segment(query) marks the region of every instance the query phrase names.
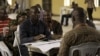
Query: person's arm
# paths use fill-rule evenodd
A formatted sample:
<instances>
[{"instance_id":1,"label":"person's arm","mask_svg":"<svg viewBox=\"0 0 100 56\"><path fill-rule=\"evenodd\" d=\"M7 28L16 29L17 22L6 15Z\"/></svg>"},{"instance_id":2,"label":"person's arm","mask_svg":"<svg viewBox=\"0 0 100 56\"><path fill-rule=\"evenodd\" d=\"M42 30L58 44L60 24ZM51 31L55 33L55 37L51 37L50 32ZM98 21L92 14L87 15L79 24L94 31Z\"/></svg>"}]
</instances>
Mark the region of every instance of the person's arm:
<instances>
[{"instance_id":1,"label":"person's arm","mask_svg":"<svg viewBox=\"0 0 100 56\"><path fill-rule=\"evenodd\" d=\"M29 28L27 24L26 23L22 23L20 26L20 35L21 45L23 43L32 42L33 40L33 36L29 37L30 32L29 34L28 29L29 31L28 27Z\"/></svg>"},{"instance_id":2,"label":"person's arm","mask_svg":"<svg viewBox=\"0 0 100 56\"><path fill-rule=\"evenodd\" d=\"M54 35L53 33L52 38L57 39L61 38L63 34L63 32L62 27L60 23L56 21L54 21L53 27L53 31Z\"/></svg>"},{"instance_id":3,"label":"person's arm","mask_svg":"<svg viewBox=\"0 0 100 56\"><path fill-rule=\"evenodd\" d=\"M93 2L93 7L96 12L96 6L95 8L94 0L92 0Z\"/></svg>"},{"instance_id":4,"label":"person's arm","mask_svg":"<svg viewBox=\"0 0 100 56\"><path fill-rule=\"evenodd\" d=\"M51 34L45 23L44 22L44 26L45 30L44 28L44 34L45 34L47 39L51 39Z\"/></svg>"}]
</instances>

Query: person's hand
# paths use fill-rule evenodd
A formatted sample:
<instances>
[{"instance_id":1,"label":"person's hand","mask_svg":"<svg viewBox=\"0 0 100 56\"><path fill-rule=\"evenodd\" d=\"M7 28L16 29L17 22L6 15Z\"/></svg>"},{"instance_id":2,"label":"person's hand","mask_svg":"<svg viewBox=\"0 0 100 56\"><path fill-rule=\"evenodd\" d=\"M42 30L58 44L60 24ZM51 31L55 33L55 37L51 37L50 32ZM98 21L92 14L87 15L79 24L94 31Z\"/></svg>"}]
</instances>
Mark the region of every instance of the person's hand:
<instances>
[{"instance_id":1,"label":"person's hand","mask_svg":"<svg viewBox=\"0 0 100 56\"><path fill-rule=\"evenodd\" d=\"M52 37L52 39L59 39L63 36L59 34L60 35L56 34L53 34Z\"/></svg>"},{"instance_id":2,"label":"person's hand","mask_svg":"<svg viewBox=\"0 0 100 56\"><path fill-rule=\"evenodd\" d=\"M42 34L41 34L36 36L35 35L34 40L39 40L44 38L46 36Z\"/></svg>"}]
</instances>

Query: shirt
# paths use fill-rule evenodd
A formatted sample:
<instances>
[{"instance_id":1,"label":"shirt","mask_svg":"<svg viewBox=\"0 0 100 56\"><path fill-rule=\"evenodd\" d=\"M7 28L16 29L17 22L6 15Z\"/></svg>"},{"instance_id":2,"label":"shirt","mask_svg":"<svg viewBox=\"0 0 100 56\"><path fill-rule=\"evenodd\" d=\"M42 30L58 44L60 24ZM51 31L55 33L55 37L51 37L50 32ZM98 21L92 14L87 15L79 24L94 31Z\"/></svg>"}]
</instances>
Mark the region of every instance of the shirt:
<instances>
[{"instance_id":1,"label":"shirt","mask_svg":"<svg viewBox=\"0 0 100 56\"><path fill-rule=\"evenodd\" d=\"M46 38L50 38L51 35L48 29L47 28L47 27L43 22L39 20L37 23L38 24L33 24L33 22L29 19L25 20L20 26L20 37L21 43L33 42L34 40L33 41L34 36L36 36L40 34L42 34L46 35Z\"/></svg>"}]
</instances>

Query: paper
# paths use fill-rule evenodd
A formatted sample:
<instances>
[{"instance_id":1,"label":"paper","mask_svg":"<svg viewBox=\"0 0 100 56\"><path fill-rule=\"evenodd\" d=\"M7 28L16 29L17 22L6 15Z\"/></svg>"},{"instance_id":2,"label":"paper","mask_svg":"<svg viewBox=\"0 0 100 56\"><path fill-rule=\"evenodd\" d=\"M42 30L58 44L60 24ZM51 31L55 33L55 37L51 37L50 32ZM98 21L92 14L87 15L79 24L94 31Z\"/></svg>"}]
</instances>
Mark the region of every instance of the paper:
<instances>
[{"instance_id":1,"label":"paper","mask_svg":"<svg viewBox=\"0 0 100 56\"><path fill-rule=\"evenodd\" d=\"M62 40L52 40L48 41L38 41L33 43L29 43L23 44L27 46L27 45L31 45L27 48L34 48L34 47L39 49L43 52L41 53L46 53L47 52L51 49L56 47L60 47L60 41Z\"/></svg>"}]
</instances>

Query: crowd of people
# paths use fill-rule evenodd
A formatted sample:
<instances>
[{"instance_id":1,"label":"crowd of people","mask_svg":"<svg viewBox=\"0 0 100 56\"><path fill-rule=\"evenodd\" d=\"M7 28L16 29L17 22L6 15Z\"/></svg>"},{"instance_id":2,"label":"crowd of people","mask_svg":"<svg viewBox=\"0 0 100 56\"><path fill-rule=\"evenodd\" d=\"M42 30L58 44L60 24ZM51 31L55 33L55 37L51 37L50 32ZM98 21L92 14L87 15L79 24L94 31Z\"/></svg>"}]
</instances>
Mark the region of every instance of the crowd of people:
<instances>
[{"instance_id":1,"label":"crowd of people","mask_svg":"<svg viewBox=\"0 0 100 56\"><path fill-rule=\"evenodd\" d=\"M39 4L36 5L31 7L30 9L26 9L25 12L18 13L17 17L16 15L16 20L10 20L10 18L8 22L8 19L5 19L2 17L3 16L6 17L4 16L4 12L3 15L2 14L2 13L1 14L0 16L1 16L1 21L4 21L2 22L1 23L6 26L3 26L2 27L3 30L3 27L9 27L8 32L7 30L6 36L3 36L3 31L2 29L1 32L1 38L5 38L1 40L5 40L4 41L10 50L13 52L14 56L18 56L19 55L18 46L16 42L17 41L16 38L16 34L13 32L17 32L17 34L18 32L17 37L21 37L19 39L19 45L22 56L29 56L27 48L24 46L22 44L30 42L34 42L40 40L47 41L51 39L53 40L58 39L60 39L61 38L63 34L63 30L61 24L57 21L52 19L52 17L51 12L45 11L41 8ZM7 24L2 23L4 22ZM0 11L1 12L2 12L2 11Z\"/></svg>"},{"instance_id":2,"label":"crowd of people","mask_svg":"<svg viewBox=\"0 0 100 56\"><path fill-rule=\"evenodd\" d=\"M21 55L24 56L29 56L28 50L26 46L22 44L27 43L34 42L40 40L44 41L53 40L62 39L61 42L61 43L60 47L54 48L53 50L57 50L56 53L56 54L57 55L53 54L52 50L51 51L52 56L68 56L69 54L69 50L71 46L78 45L82 43L91 42L100 42L100 34L96 29L94 22L93 24L93 20L92 13L94 7L95 9L94 3L90 3L95 1L89 0L85 0L85 3L88 3L88 7L87 8L89 20L87 20L87 16L85 10L81 7L80 7L74 2L72 3L72 7L73 11L69 14L62 15L62 19L60 24L58 21L52 19L52 13L49 11L42 10L44 9L38 4L37 4L22 12L18 13L17 17L16 15L16 20L11 20L5 12L4 9L0 8L0 40L4 41L4 42L8 47L13 54L13 56L19 56L21 51ZM64 19L64 16L67 20L65 25L68 26L68 18L71 17L73 25L72 30L68 32L63 36L63 31L62 27ZM46 56L45 54L37 53L38 52L33 52L33 55L40 56ZM5 27L9 27L9 29L6 29L6 32L4 36L3 29ZM19 37L19 40L15 38ZM18 40L18 44L16 43ZM19 50L18 48L19 45ZM15 33L16 31L17 33ZM15 35L17 34L17 36ZM20 53L19 51L20 49Z\"/></svg>"}]
</instances>

